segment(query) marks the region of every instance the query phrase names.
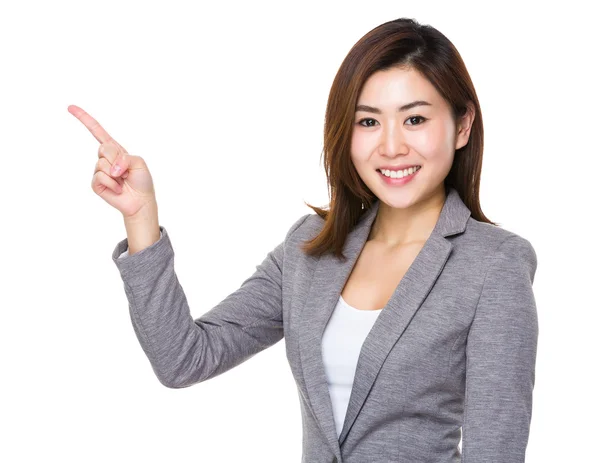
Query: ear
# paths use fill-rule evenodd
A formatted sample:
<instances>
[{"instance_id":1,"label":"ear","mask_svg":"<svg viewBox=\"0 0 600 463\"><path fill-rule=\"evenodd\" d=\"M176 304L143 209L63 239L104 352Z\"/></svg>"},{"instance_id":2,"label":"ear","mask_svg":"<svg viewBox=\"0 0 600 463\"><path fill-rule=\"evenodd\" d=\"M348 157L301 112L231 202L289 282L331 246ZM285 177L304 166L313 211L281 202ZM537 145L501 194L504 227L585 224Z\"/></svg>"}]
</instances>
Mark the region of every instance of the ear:
<instances>
[{"instance_id":1,"label":"ear","mask_svg":"<svg viewBox=\"0 0 600 463\"><path fill-rule=\"evenodd\" d=\"M470 100L467 104L467 109L466 114L462 116L457 125L456 132L456 140L455 149L459 149L463 147L468 143L471 129L474 120L475 114L475 106Z\"/></svg>"}]
</instances>

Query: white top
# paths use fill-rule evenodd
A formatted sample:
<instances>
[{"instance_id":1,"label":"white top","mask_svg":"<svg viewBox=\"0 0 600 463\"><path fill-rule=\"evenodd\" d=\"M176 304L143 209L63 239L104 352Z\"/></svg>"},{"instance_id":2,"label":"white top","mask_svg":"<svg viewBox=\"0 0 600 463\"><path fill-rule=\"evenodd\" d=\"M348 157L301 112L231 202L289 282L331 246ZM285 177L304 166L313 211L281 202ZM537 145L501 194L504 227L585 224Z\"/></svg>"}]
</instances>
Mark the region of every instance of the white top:
<instances>
[{"instance_id":1,"label":"white top","mask_svg":"<svg viewBox=\"0 0 600 463\"><path fill-rule=\"evenodd\" d=\"M359 310L346 303L340 294L338 302L324 332L322 342L322 354L338 437L340 436L345 418L355 374L359 355L364 341L380 313L384 309L372 310Z\"/></svg>"},{"instance_id":2,"label":"white top","mask_svg":"<svg viewBox=\"0 0 600 463\"><path fill-rule=\"evenodd\" d=\"M333 313L329 320L324 332L322 340L322 354L338 437L341 433L351 392L359 355L364 341L382 310L359 310L346 303L340 294L340 296ZM129 254L127 248L118 258L126 258ZM164 232L161 231L161 239Z\"/></svg>"}]
</instances>

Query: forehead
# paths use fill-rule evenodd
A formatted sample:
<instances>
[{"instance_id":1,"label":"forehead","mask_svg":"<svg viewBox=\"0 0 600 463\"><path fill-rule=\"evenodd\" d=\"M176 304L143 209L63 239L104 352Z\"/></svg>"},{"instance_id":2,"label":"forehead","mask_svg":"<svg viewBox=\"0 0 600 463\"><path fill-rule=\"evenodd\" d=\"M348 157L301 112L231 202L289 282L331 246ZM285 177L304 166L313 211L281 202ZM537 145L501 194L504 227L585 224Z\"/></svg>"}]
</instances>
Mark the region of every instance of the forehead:
<instances>
[{"instance_id":1,"label":"forehead","mask_svg":"<svg viewBox=\"0 0 600 463\"><path fill-rule=\"evenodd\" d=\"M385 109L393 109L402 104L405 104L415 100L424 100L429 102L435 107L443 106L443 99L432 84L421 74L417 71L413 69L392 68L384 71L378 71L369 77L362 88L357 104L365 104Z\"/></svg>"}]
</instances>

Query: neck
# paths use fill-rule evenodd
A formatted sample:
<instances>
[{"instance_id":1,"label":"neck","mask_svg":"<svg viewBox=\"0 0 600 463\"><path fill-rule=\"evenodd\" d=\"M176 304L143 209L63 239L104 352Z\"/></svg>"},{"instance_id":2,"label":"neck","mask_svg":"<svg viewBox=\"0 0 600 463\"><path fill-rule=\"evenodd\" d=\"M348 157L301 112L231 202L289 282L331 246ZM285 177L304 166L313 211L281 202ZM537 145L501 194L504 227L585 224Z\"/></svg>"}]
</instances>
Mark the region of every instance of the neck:
<instances>
[{"instance_id":1,"label":"neck","mask_svg":"<svg viewBox=\"0 0 600 463\"><path fill-rule=\"evenodd\" d=\"M380 205L369 236L368 240L391 249L418 242L425 242L435 227L446 199L446 193L443 183L436 191L405 208L393 208L380 199Z\"/></svg>"}]
</instances>

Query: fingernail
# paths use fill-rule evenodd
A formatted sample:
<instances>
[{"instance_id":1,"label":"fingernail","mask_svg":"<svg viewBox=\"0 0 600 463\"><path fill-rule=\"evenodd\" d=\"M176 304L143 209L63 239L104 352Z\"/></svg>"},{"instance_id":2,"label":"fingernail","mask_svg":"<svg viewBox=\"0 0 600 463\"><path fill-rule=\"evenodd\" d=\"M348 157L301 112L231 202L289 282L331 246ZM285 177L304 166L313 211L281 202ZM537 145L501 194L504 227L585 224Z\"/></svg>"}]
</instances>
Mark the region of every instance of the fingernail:
<instances>
[{"instance_id":1,"label":"fingernail","mask_svg":"<svg viewBox=\"0 0 600 463\"><path fill-rule=\"evenodd\" d=\"M112 175L118 175L120 173L121 169L119 165L115 164L116 165L113 165L111 172Z\"/></svg>"}]
</instances>

